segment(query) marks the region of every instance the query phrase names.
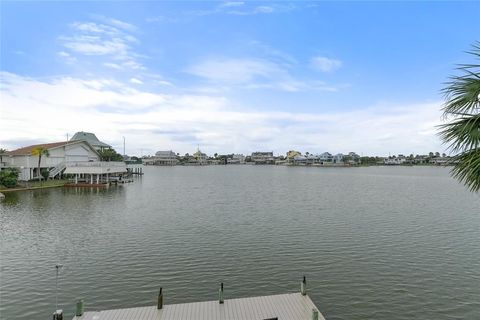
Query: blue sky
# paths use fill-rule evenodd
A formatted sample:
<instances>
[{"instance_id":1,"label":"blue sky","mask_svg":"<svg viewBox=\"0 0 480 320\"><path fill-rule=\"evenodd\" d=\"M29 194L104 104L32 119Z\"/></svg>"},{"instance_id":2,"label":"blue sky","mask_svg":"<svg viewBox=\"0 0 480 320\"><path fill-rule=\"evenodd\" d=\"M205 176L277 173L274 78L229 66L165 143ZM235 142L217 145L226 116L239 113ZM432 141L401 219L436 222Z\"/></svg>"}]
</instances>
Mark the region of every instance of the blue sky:
<instances>
[{"instance_id":1,"label":"blue sky","mask_svg":"<svg viewBox=\"0 0 480 320\"><path fill-rule=\"evenodd\" d=\"M81 130L95 132L103 140L120 149L124 135L127 140L127 154L151 154L158 150L172 150L182 153L194 151L197 145L207 153L267 150L282 153L292 149L314 153L326 151L384 155L390 153L425 153L445 150L434 132L441 119L442 98L439 92L456 64L470 61L465 52L479 38L477 22L480 2L185 2L1 2L1 66L0 146L11 149L32 143L58 141Z\"/></svg>"}]
</instances>

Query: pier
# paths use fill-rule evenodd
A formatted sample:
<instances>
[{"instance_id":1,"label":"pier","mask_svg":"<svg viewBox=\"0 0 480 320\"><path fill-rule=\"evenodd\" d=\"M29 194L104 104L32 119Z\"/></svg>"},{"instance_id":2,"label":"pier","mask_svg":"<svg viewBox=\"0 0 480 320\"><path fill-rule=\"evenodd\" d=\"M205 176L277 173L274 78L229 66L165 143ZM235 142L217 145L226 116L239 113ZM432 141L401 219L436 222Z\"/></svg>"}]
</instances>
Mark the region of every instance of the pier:
<instances>
[{"instance_id":1,"label":"pier","mask_svg":"<svg viewBox=\"0 0 480 320\"><path fill-rule=\"evenodd\" d=\"M219 300L167 305L163 305L164 298L162 288L160 288L156 306L127 308L99 311L90 311L84 312L83 300L80 300L77 304L76 316L72 320L126 320L130 319L141 320L326 320L307 294L306 289L306 279L301 282L301 292L262 296L232 299L224 299L223 282L219 288Z\"/></svg>"},{"instance_id":2,"label":"pier","mask_svg":"<svg viewBox=\"0 0 480 320\"><path fill-rule=\"evenodd\" d=\"M144 320L260 320L310 320L314 319L325 320L308 295L303 295L299 293L284 294L234 299L227 299L221 304L217 301L196 302L192 303L165 305L161 310L155 306L143 307L86 312L81 316L75 316L72 320L125 320L129 319Z\"/></svg>"}]
</instances>

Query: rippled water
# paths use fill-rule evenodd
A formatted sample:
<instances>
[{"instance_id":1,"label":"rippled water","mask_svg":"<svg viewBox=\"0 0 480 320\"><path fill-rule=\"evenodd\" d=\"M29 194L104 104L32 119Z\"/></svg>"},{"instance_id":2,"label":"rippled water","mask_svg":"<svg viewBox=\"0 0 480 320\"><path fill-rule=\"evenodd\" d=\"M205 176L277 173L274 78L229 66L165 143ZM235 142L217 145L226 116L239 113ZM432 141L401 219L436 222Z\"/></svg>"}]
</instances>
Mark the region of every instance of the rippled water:
<instances>
[{"instance_id":1,"label":"rippled water","mask_svg":"<svg viewBox=\"0 0 480 320\"><path fill-rule=\"evenodd\" d=\"M211 167L146 167L146 174L134 183L105 190L73 189L52 189L11 194L0 204L1 268L0 319L49 319L55 308L55 263L65 264L59 279L59 303L70 320L76 299L84 298L87 310L154 305L158 288L163 285L166 304L217 299L218 282L225 281L225 294L228 298L298 291L302 275L306 274L311 298L328 319L480 319L480 196L470 193L449 176L448 169L427 167L303 168L265 166L215 166Z\"/></svg>"}]
</instances>

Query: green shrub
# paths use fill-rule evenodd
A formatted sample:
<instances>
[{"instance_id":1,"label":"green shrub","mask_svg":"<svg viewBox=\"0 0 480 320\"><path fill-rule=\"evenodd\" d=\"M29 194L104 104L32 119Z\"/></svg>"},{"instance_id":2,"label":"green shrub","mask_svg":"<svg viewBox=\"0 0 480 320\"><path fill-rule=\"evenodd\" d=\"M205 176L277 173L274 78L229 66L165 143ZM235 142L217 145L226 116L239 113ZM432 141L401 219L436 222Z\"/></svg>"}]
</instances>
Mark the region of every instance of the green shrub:
<instances>
[{"instance_id":1,"label":"green shrub","mask_svg":"<svg viewBox=\"0 0 480 320\"><path fill-rule=\"evenodd\" d=\"M49 176L49 170L47 169L42 169L41 172L41 174L45 181L46 180L47 180Z\"/></svg>"},{"instance_id":2,"label":"green shrub","mask_svg":"<svg viewBox=\"0 0 480 320\"><path fill-rule=\"evenodd\" d=\"M16 186L17 185L18 177L19 173L18 170L12 168L11 170L11 168L0 171L0 185L3 185L8 188L12 188Z\"/></svg>"}]
</instances>

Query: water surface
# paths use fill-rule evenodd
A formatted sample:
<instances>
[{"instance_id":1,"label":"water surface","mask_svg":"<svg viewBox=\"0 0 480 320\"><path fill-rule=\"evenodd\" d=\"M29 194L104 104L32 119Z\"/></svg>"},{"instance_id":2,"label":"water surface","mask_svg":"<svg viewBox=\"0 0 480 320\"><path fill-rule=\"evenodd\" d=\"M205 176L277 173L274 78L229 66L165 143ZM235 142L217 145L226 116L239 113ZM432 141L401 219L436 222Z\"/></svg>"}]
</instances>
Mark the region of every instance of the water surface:
<instances>
[{"instance_id":1,"label":"water surface","mask_svg":"<svg viewBox=\"0 0 480 320\"><path fill-rule=\"evenodd\" d=\"M55 308L55 263L65 264L59 279L59 303L70 320L77 299L84 298L87 310L154 305L158 288L163 286L167 304L216 299L219 282L224 282L226 299L298 291L301 277L307 275L310 296L328 319L479 319L480 310L480 196L469 192L449 176L448 169L435 167L320 168L261 166L213 166L209 167L146 167L145 175L132 184L106 189L52 189L8 194L0 206L1 266L0 319L49 319Z\"/></svg>"}]
</instances>

